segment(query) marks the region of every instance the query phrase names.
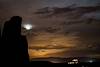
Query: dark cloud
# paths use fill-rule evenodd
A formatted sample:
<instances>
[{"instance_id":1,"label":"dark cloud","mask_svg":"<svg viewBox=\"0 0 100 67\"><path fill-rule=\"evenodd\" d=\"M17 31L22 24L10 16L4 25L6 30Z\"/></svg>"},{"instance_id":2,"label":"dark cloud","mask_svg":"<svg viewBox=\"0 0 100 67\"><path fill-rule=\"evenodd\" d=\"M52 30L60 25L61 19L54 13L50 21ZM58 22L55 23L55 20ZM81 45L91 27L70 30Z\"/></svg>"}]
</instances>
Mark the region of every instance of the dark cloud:
<instances>
[{"instance_id":1,"label":"dark cloud","mask_svg":"<svg viewBox=\"0 0 100 67\"><path fill-rule=\"evenodd\" d=\"M75 7L73 8L74 5L68 7L60 8L59 7L55 7L54 8L52 7L52 8L49 8L49 7L43 8L36 12L35 12L35 14L40 14L42 16L44 15L44 17L52 17L52 16L59 16L60 17L62 16L61 14L63 14L65 18L67 16L69 17L75 18L75 17L81 17L83 15L87 13L95 12L95 11L100 11L100 6L98 5L97 6L85 6L85 7L84 6L83 7ZM65 16L65 15L67 15Z\"/></svg>"}]
</instances>

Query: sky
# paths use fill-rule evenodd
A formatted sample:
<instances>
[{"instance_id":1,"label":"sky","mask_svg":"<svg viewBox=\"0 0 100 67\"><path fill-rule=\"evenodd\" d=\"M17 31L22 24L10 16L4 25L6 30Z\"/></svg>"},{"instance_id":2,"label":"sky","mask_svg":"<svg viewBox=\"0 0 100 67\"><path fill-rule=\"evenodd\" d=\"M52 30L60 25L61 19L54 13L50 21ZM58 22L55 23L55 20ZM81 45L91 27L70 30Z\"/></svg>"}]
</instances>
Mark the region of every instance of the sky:
<instances>
[{"instance_id":1,"label":"sky","mask_svg":"<svg viewBox=\"0 0 100 67\"><path fill-rule=\"evenodd\" d=\"M87 56L98 56L100 57L99 49L100 47L100 36L99 38L100 30L100 0L0 0L0 26L3 27L4 22L10 18L11 17L17 15L22 17L23 18L23 22L22 26L25 25L27 26L27 24L33 26L31 30L23 29L22 28L22 33L26 35L28 39L29 47L29 52L30 58L45 57L63 57L76 55L77 56L83 56L83 54ZM84 7L86 8L81 8ZM99 8L98 6L99 4ZM92 17L92 21L91 19Z\"/></svg>"}]
</instances>

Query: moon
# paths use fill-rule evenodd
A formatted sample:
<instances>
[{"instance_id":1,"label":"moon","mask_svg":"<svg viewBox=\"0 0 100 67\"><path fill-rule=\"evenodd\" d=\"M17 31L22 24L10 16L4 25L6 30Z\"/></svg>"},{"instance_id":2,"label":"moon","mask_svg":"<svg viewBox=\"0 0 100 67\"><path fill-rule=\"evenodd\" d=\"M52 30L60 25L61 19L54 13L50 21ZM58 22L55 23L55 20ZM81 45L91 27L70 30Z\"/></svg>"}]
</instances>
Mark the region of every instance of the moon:
<instances>
[{"instance_id":1,"label":"moon","mask_svg":"<svg viewBox=\"0 0 100 67\"><path fill-rule=\"evenodd\" d=\"M35 28L35 25L29 24L23 24L23 27L27 30L31 30L34 26Z\"/></svg>"}]
</instances>

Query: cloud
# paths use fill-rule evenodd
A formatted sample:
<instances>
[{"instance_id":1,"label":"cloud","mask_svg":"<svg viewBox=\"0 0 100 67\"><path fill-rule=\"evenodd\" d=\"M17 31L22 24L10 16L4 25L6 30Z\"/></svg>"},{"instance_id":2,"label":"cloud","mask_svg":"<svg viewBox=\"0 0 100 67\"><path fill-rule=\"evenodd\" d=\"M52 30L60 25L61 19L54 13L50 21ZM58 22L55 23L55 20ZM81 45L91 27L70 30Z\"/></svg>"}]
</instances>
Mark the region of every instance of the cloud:
<instances>
[{"instance_id":1,"label":"cloud","mask_svg":"<svg viewBox=\"0 0 100 67\"><path fill-rule=\"evenodd\" d=\"M99 5L95 6L85 6L81 7L83 6L77 7L70 6L61 8L57 7L53 7L51 8L49 7L43 8L34 13L38 15L39 14L41 15L39 16L48 17L57 16L58 17L62 17L62 16L70 18L77 18L78 16L78 18L84 15L85 14L97 11L100 11L100 6Z\"/></svg>"}]
</instances>

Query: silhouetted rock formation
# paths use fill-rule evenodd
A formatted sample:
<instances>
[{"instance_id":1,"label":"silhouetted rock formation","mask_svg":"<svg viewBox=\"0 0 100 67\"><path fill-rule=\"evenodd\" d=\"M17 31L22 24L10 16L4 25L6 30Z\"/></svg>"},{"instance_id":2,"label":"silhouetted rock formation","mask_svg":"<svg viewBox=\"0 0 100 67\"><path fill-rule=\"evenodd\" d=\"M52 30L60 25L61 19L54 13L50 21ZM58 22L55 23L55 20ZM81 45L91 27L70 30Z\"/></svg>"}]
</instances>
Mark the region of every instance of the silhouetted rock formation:
<instances>
[{"instance_id":1,"label":"silhouetted rock formation","mask_svg":"<svg viewBox=\"0 0 100 67\"><path fill-rule=\"evenodd\" d=\"M4 51L3 49L3 55L4 63L6 63L10 65L15 64L16 65L23 64L21 65L26 64L30 63L29 62L28 49L28 44L26 38L26 37L21 35L21 26L22 18L18 16L13 16L15 17L12 17L9 21L5 22L2 36L2 43Z\"/></svg>"},{"instance_id":2,"label":"silhouetted rock formation","mask_svg":"<svg viewBox=\"0 0 100 67\"><path fill-rule=\"evenodd\" d=\"M1 27L0 29L0 45L1 43Z\"/></svg>"},{"instance_id":3,"label":"silhouetted rock formation","mask_svg":"<svg viewBox=\"0 0 100 67\"><path fill-rule=\"evenodd\" d=\"M1 44L2 41L1 41L1 28L0 28L0 45L3 45ZM0 50L1 52L2 50ZM2 47L2 46L1 47ZM0 48L1 49L1 48Z\"/></svg>"}]
</instances>

